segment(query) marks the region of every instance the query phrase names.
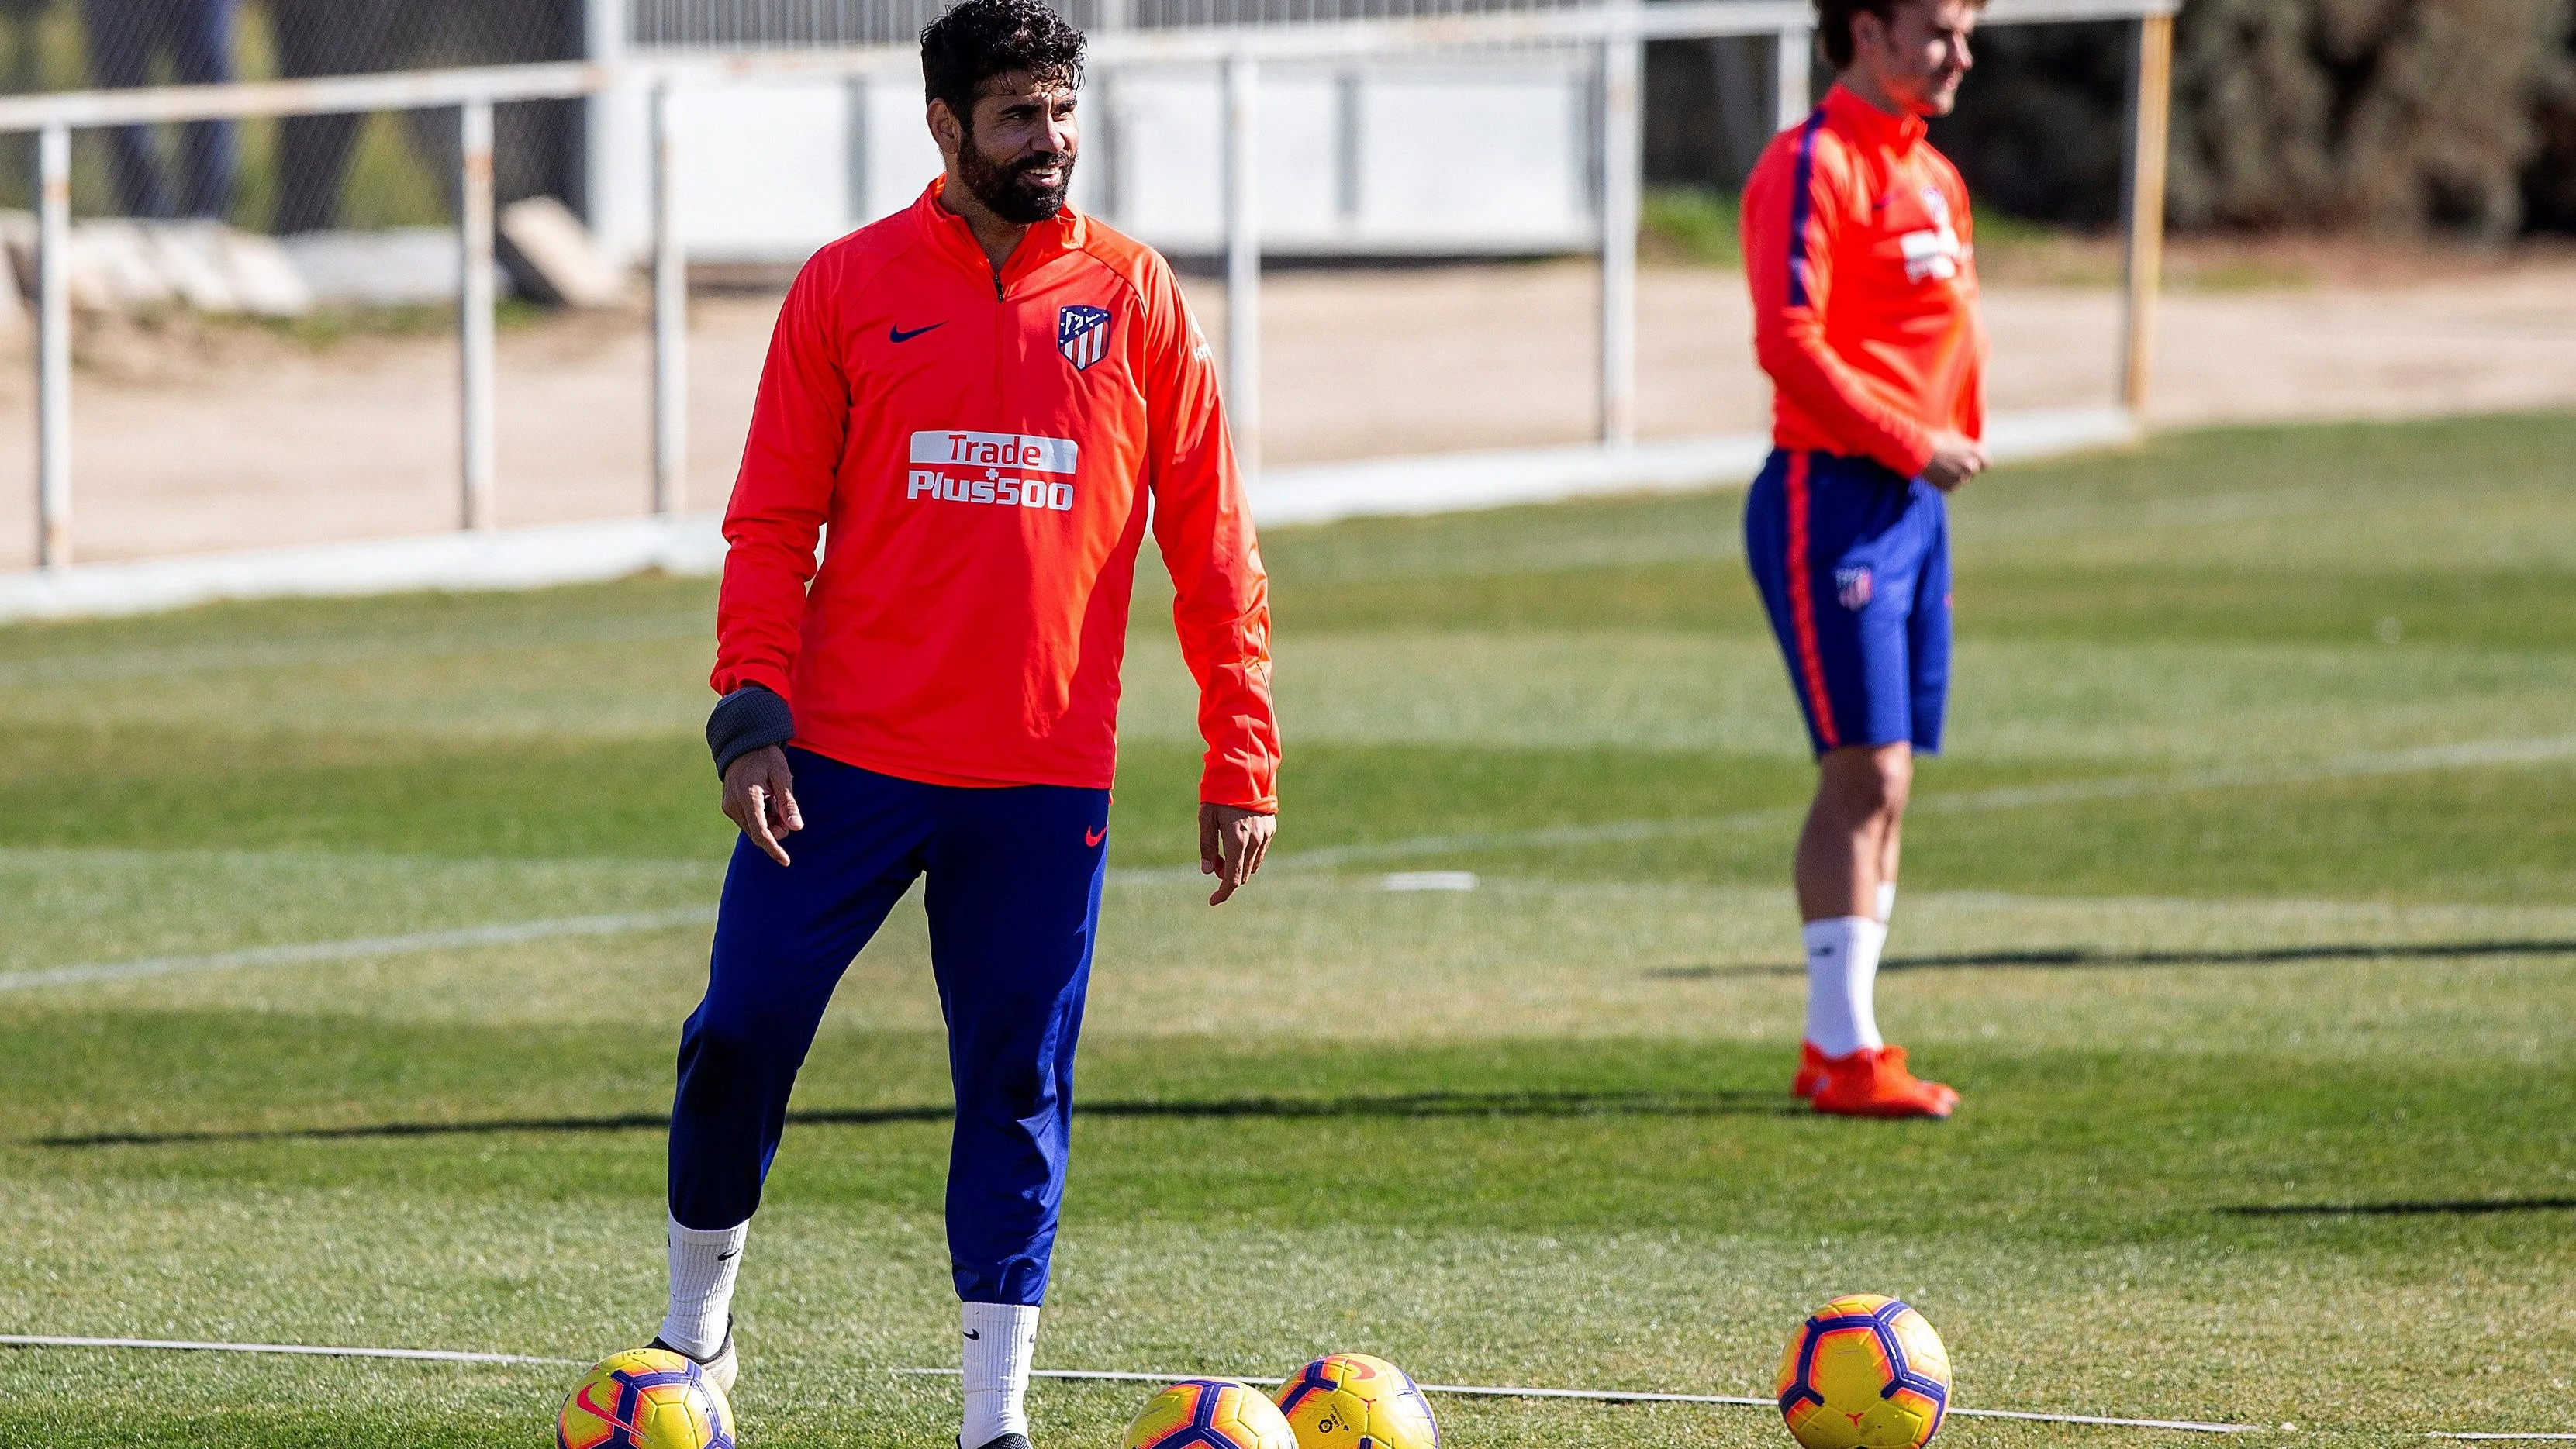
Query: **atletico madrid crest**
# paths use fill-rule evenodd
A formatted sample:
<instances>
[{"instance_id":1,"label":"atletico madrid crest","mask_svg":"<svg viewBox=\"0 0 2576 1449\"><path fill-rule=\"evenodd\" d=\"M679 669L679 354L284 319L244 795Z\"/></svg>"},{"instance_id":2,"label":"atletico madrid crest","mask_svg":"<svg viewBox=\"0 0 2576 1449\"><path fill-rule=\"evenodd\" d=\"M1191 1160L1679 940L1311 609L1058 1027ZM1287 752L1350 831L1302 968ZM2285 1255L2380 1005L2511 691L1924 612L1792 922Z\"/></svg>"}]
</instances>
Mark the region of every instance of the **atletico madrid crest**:
<instances>
[{"instance_id":1,"label":"atletico madrid crest","mask_svg":"<svg viewBox=\"0 0 2576 1449\"><path fill-rule=\"evenodd\" d=\"M1858 612L1870 602L1874 591L1874 582L1871 570L1865 566L1844 566L1836 569L1834 577L1839 601L1847 610Z\"/></svg>"},{"instance_id":2,"label":"atletico madrid crest","mask_svg":"<svg viewBox=\"0 0 2576 1449\"><path fill-rule=\"evenodd\" d=\"M1111 313L1105 309L1091 306L1074 305L1059 308L1058 350L1078 371L1085 370L1106 356L1111 329Z\"/></svg>"}]
</instances>

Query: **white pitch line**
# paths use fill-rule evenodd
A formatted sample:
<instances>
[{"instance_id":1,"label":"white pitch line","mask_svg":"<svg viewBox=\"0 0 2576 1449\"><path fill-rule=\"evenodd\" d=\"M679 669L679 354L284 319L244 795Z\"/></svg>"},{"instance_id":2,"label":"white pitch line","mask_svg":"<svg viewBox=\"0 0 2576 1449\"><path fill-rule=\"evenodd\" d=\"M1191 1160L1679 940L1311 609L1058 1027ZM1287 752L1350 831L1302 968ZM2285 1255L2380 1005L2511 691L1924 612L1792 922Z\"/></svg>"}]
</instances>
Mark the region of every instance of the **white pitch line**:
<instances>
[{"instance_id":1,"label":"white pitch line","mask_svg":"<svg viewBox=\"0 0 2576 1449\"><path fill-rule=\"evenodd\" d=\"M1656 1392L1441 1384L1418 1384L1423 1391L1468 1396L1569 1399L1590 1401L1682 1403L1777 1408L1777 1400L1751 1396L1705 1395ZM2258 1426L2195 1421L2134 1418L1952 1407L1946 1412L1959 1416L2225 1434L2258 1432ZM1276 1385L1286 1382L1280 1378L1225 1375L1157 1374L1125 1371L1031 1370L1033 1378L1171 1383L1190 1378L1219 1377L1251 1385ZM904 1368L891 1371L898 1375L959 1377L960 1369Z\"/></svg>"},{"instance_id":2,"label":"white pitch line","mask_svg":"<svg viewBox=\"0 0 2576 1449\"><path fill-rule=\"evenodd\" d=\"M223 952L143 958L0 973L0 992L41 987L72 985L213 970L320 963L484 947L570 937L616 935L713 923L716 912L709 906L670 911L546 919L396 935L255 947Z\"/></svg>"},{"instance_id":3,"label":"white pitch line","mask_svg":"<svg viewBox=\"0 0 2576 1449\"><path fill-rule=\"evenodd\" d=\"M0 1335L0 1346L127 1349L391 1359L512 1365L581 1366L581 1360L481 1352L342 1346L286 1345L126 1338L35 1335Z\"/></svg>"},{"instance_id":4,"label":"white pitch line","mask_svg":"<svg viewBox=\"0 0 2576 1449\"><path fill-rule=\"evenodd\" d=\"M608 618L583 625L535 630L489 629L469 635L441 633L406 639L351 638L295 641L275 640L216 645L137 649L0 661L0 687L14 690L55 685L117 683L216 672L323 667L532 651L588 644L646 643L711 636L709 619L693 614Z\"/></svg>"}]
</instances>

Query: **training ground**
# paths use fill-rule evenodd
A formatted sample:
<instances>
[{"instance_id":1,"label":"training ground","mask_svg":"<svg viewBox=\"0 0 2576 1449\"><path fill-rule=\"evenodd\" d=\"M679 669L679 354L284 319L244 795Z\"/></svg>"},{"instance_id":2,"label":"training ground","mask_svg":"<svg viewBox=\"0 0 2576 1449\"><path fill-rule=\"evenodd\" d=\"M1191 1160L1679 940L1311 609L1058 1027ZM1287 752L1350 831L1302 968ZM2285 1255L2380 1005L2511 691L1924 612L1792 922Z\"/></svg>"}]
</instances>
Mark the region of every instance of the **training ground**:
<instances>
[{"instance_id":1,"label":"training ground","mask_svg":"<svg viewBox=\"0 0 2576 1449\"><path fill-rule=\"evenodd\" d=\"M1427 1380L1760 1395L1800 1313L1839 1291L1896 1292L1921 1307L1952 1345L1961 1405L2247 1423L2264 1443L2426 1445L2428 1433L2576 1430L2576 471L2576 414L2168 435L2138 450L2000 470L1960 496L1954 748L1921 770L1881 1016L1966 1102L1949 1124L1820 1121L1787 1096L1803 984L1783 873L1811 772L1724 493L1273 531L1279 693L1290 749L1278 850L1245 898L1212 912L1189 871L1196 744L1158 577L1142 585L1076 1158L1040 1366L1275 1374L1333 1348L1382 1352ZM551 593L228 606L149 619L0 629L0 1332L474 1350L584 1360L649 1337L661 1306L662 1134L677 1026L696 996L727 837L701 743L712 584L643 579ZM845 983L806 1073L739 1298L746 1443L925 1448L954 1434L955 1382L890 1372L956 1361L939 1219L948 1091L919 915L907 906ZM0 1350L0 1443L57 1446L539 1445L573 1369L29 1347ZM1787 1444L1761 1408L1438 1399L1461 1449ZM1041 1382L1032 1403L1046 1449L1111 1445L1145 1386ZM1958 1446L2132 1441L2153 1432L1953 1419ZM1389 872L1476 871L1475 891L1386 891Z\"/></svg>"}]
</instances>

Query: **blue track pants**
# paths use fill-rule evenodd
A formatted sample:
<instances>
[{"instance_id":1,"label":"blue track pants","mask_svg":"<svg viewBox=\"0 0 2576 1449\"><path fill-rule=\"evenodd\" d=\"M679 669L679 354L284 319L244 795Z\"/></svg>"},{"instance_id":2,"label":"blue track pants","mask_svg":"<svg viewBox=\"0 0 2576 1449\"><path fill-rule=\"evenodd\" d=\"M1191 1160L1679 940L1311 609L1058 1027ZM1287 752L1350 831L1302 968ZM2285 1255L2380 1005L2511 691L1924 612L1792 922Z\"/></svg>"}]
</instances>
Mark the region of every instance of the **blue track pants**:
<instances>
[{"instance_id":1,"label":"blue track pants","mask_svg":"<svg viewBox=\"0 0 2576 1449\"><path fill-rule=\"evenodd\" d=\"M669 1210L684 1227L725 1229L751 1218L783 1129L791 1089L837 981L917 876L924 876L933 968L949 1033L956 1115L946 1201L949 1244L958 1295L965 1301L1031 1305L1042 1301L1066 1172L1075 1047L1093 952L1106 855L1108 791L1049 786L979 789L920 784L790 749L804 829L784 841L794 865L780 868L747 839L738 842L723 891L706 996L683 1028L669 1158Z\"/></svg>"}]
</instances>

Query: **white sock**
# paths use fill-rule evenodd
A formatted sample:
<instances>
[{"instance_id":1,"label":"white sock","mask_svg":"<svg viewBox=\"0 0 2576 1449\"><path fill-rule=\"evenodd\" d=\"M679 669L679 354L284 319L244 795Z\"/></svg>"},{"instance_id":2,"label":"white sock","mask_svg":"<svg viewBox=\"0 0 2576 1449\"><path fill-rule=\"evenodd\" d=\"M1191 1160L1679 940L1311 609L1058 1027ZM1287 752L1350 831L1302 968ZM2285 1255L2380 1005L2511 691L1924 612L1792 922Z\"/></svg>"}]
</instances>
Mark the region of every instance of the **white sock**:
<instances>
[{"instance_id":1,"label":"white sock","mask_svg":"<svg viewBox=\"0 0 2576 1449\"><path fill-rule=\"evenodd\" d=\"M740 1256L746 1242L748 1222L720 1230L690 1229L673 1220L668 1225L670 1295L668 1309L659 1337L665 1343L701 1361L721 1349L727 1330Z\"/></svg>"},{"instance_id":2,"label":"white sock","mask_svg":"<svg viewBox=\"0 0 2576 1449\"><path fill-rule=\"evenodd\" d=\"M1897 884L1894 880L1881 881L1876 888L1875 913L1877 921L1883 926L1891 922L1897 891Z\"/></svg>"},{"instance_id":3,"label":"white sock","mask_svg":"<svg viewBox=\"0 0 2576 1449\"><path fill-rule=\"evenodd\" d=\"M1874 1019L1874 978L1887 933L1886 925L1870 918L1854 916L1808 922L1803 928L1809 983L1806 1035L1827 1057L1840 1057L1864 1047L1877 1048L1884 1044Z\"/></svg>"},{"instance_id":4,"label":"white sock","mask_svg":"<svg viewBox=\"0 0 2576 1449\"><path fill-rule=\"evenodd\" d=\"M1040 1311L1037 1305L1010 1305L968 1302L961 1304L965 1409L960 1442L964 1449L980 1449L1002 1434L1029 1432L1024 1405Z\"/></svg>"}]
</instances>

